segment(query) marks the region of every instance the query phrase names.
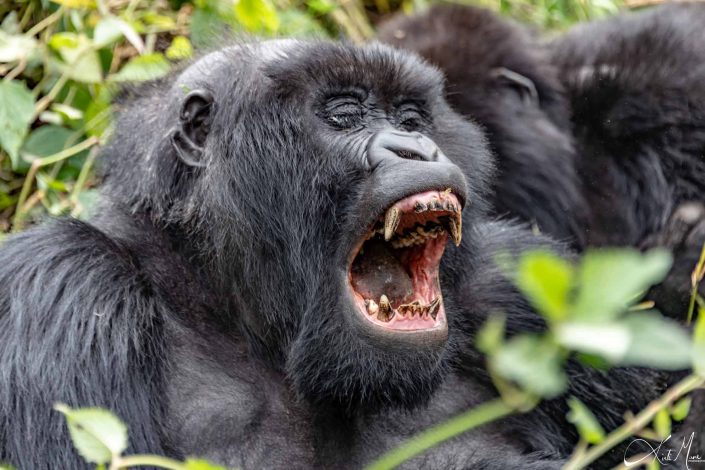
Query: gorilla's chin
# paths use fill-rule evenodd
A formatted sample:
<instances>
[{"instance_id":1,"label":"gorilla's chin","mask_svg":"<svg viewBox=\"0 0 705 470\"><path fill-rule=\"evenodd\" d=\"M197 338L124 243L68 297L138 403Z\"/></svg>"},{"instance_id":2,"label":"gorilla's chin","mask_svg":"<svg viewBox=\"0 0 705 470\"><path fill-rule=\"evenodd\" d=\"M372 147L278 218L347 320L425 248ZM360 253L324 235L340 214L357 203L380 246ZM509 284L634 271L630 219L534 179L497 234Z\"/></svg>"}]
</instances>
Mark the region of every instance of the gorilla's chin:
<instances>
[{"instance_id":1,"label":"gorilla's chin","mask_svg":"<svg viewBox=\"0 0 705 470\"><path fill-rule=\"evenodd\" d=\"M393 204L370 224L370 228L354 248L350 257L348 272L348 284L358 318L363 318L362 327L370 335L380 335L387 341L395 342L397 337L403 342L444 343L447 338L448 328L438 274L440 262L450 233L456 245L460 243L461 231L461 205L456 196L449 192L427 191L403 198Z\"/></svg>"}]
</instances>

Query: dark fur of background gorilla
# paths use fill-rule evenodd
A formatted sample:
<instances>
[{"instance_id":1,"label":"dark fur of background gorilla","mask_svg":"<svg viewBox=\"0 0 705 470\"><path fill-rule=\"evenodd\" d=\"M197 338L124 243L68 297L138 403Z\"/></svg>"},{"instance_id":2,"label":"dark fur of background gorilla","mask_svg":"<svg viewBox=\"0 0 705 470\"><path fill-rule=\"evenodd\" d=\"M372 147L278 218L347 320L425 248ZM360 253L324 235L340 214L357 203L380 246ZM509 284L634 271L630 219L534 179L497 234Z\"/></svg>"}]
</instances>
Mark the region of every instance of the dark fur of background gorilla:
<instances>
[{"instance_id":1,"label":"dark fur of background gorilla","mask_svg":"<svg viewBox=\"0 0 705 470\"><path fill-rule=\"evenodd\" d=\"M447 76L447 97L454 109L482 125L498 158L499 175L493 191L495 213L524 220L545 233L569 242L577 250L598 246L668 247L676 257L670 276L647 295L665 314L684 320L690 291L690 276L705 241L705 73L705 5L696 3L664 6L575 27L547 42L526 28L478 8L448 5L432 7L427 13L410 18L398 17L380 28L380 40L416 52L441 69ZM705 450L705 396L698 391L693 412L680 435L696 432L695 448Z\"/></svg>"},{"instance_id":2,"label":"dark fur of background gorilla","mask_svg":"<svg viewBox=\"0 0 705 470\"><path fill-rule=\"evenodd\" d=\"M111 408L130 425L130 451L202 456L240 468L357 468L410 436L495 395L473 337L491 311L505 311L510 333L539 330L544 326L494 264L497 254L546 247L565 254L564 246L495 215L513 214L580 249L592 238L581 229L593 220L577 149L585 145L569 120L573 109L562 99L560 62L542 48L513 48L530 40L527 34L495 22L482 38L516 60L502 65L487 49L467 65L493 93L467 100L478 109L457 109L483 124L498 158L499 180L492 193L494 162L480 128L452 111L443 99L442 77L415 57L375 45L358 48L321 42L280 41L238 46L209 56L167 79L141 88L125 97L116 133L104 154L106 172L101 205L92 221L58 220L10 238L0 250L0 458L29 469L82 468L60 416L50 408L54 402ZM440 278L449 326L449 338L443 345L402 345L361 332L350 319L344 260L369 221L394 201L411 193L451 186L465 202L462 245L446 249ZM556 398L529 414L503 420L452 440L409 462L409 468L558 468L577 440L563 400ZM620 367L605 374L571 361L569 393L583 400L609 429L622 422L625 410L640 410L674 378L656 371ZM408 159L403 152L386 156L385 164L369 168L369 150L380 133L415 133L431 138L449 160ZM352 93L359 102L336 112L329 103ZM411 118L401 112L400 96L416 104ZM449 72L451 104L462 91ZM618 451L602 462L607 465L622 459ZM683 201L674 199L671 212Z\"/></svg>"},{"instance_id":3,"label":"dark fur of background gorilla","mask_svg":"<svg viewBox=\"0 0 705 470\"><path fill-rule=\"evenodd\" d=\"M682 318L686 309L690 274L696 262L705 237L705 90L701 85L705 77L705 5L694 3L660 7L578 26L547 43L526 28L481 9L463 6L441 5L413 18L400 17L385 24L379 32L379 40L419 53L447 75L447 98L455 110L484 126L498 159L499 172L493 195L495 214L517 217L580 250L590 246L667 246L676 250L676 263L668 291L660 290L658 297L663 312Z\"/></svg>"}]
</instances>

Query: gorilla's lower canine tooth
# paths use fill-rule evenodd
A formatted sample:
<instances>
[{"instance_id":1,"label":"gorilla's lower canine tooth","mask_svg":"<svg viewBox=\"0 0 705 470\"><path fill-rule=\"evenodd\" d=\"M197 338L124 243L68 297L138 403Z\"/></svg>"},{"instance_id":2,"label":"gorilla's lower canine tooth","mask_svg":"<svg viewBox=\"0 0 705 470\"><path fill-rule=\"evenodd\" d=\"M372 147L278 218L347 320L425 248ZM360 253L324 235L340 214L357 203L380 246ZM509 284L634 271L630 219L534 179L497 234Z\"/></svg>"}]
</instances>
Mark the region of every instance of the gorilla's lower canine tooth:
<instances>
[{"instance_id":1,"label":"gorilla's lower canine tooth","mask_svg":"<svg viewBox=\"0 0 705 470\"><path fill-rule=\"evenodd\" d=\"M432 301L428 308L429 310L429 315L435 320L437 316L439 310L440 304L440 297L438 297Z\"/></svg>"},{"instance_id":2,"label":"gorilla's lower canine tooth","mask_svg":"<svg viewBox=\"0 0 705 470\"><path fill-rule=\"evenodd\" d=\"M462 219L458 217L457 222L455 219L451 218L449 223L450 227L451 235L456 246L459 246L461 242L462 232Z\"/></svg>"},{"instance_id":3,"label":"gorilla's lower canine tooth","mask_svg":"<svg viewBox=\"0 0 705 470\"><path fill-rule=\"evenodd\" d=\"M389 241L392 237L395 231L399 224L401 214L399 209L395 207L390 207L387 211L385 215L384 230L384 237L385 241Z\"/></svg>"},{"instance_id":4,"label":"gorilla's lower canine tooth","mask_svg":"<svg viewBox=\"0 0 705 470\"><path fill-rule=\"evenodd\" d=\"M394 316L394 312L388 299L386 295L382 295L380 298L379 307L379 312L377 318L382 321L386 322L391 320Z\"/></svg>"}]
</instances>

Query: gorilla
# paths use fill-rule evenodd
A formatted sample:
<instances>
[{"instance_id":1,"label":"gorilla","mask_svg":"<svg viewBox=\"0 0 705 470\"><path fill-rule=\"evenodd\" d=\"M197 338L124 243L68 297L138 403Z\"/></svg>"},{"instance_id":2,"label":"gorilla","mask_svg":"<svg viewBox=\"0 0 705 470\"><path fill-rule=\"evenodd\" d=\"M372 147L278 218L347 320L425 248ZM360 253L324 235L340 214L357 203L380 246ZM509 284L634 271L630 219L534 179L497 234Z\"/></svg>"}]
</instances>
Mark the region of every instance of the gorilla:
<instances>
[{"instance_id":1,"label":"gorilla","mask_svg":"<svg viewBox=\"0 0 705 470\"><path fill-rule=\"evenodd\" d=\"M456 5L438 5L415 17L397 17L380 27L379 40L418 53L443 71L447 77L446 97L454 109L483 127L497 160L498 172L490 198L494 214L524 221L545 234L561 239L579 251L589 247L621 245L645 249L660 246L673 250L675 260L670 275L648 295L663 313L684 321L691 289L690 275L705 243L705 91L701 85L705 77L705 4L666 5L578 26L547 41L529 29L479 8ZM705 448L702 424L705 413L705 397L701 392L684 431L696 431L700 440L693 448ZM705 295L705 283L700 283L700 295Z\"/></svg>"},{"instance_id":2,"label":"gorilla","mask_svg":"<svg viewBox=\"0 0 705 470\"><path fill-rule=\"evenodd\" d=\"M478 8L456 5L436 5L420 16L395 18L380 28L379 40L417 53L442 70L447 77L447 98L454 109L482 126L497 157L498 174L491 197L494 214L513 217L534 225L539 231L571 244L577 250L598 246L667 247L675 251L676 261L672 274L653 296L664 313L683 319L690 293L690 276L705 240L705 89L700 85L705 77L705 4L673 4L582 25L547 42L526 28Z\"/></svg>"},{"instance_id":3,"label":"gorilla","mask_svg":"<svg viewBox=\"0 0 705 470\"><path fill-rule=\"evenodd\" d=\"M90 222L60 218L11 237L0 248L0 459L28 469L84 468L52 403L107 407L127 422L130 430L130 452L160 453L177 458L194 455L239 468L358 468L422 430L497 395L473 339L490 312L505 311L508 332L538 331L546 326L494 263L499 254L543 248L566 254L566 246L511 221L495 219L490 202L495 161L481 128L452 110L446 101L442 75L415 55L377 44L361 47L318 41L277 40L236 45L208 54L165 79L126 92L117 105L120 115L110 144L103 150L104 174L101 201ZM566 402L556 398L528 414L497 422L449 441L408 462L408 468L557 469L576 443L575 428L565 421ZM621 422L624 411L641 409L667 386L667 377L657 371L623 368L604 373L571 361L569 393L583 400L611 428Z\"/></svg>"}]
</instances>

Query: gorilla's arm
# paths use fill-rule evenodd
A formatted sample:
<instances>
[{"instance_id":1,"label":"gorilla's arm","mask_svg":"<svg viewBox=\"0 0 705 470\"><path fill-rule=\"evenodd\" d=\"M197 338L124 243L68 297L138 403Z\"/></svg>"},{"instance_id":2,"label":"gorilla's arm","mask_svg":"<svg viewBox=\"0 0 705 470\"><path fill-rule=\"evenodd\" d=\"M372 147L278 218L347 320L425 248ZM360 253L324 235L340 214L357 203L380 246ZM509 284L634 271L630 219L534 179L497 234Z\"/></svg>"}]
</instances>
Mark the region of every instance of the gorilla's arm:
<instances>
[{"instance_id":1,"label":"gorilla's arm","mask_svg":"<svg viewBox=\"0 0 705 470\"><path fill-rule=\"evenodd\" d=\"M5 242L0 252L0 418L0 459L25 468L82 468L86 465L72 449L63 417L51 408L55 402L63 402L73 406L98 406L110 409L126 422L129 428L130 451L163 453L155 424L161 413L154 391L161 381L159 364L163 359L162 337L159 333L163 313L160 304L139 272L139 262L121 246L90 225L74 220L61 220L18 235Z\"/></svg>"}]
</instances>

